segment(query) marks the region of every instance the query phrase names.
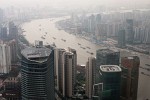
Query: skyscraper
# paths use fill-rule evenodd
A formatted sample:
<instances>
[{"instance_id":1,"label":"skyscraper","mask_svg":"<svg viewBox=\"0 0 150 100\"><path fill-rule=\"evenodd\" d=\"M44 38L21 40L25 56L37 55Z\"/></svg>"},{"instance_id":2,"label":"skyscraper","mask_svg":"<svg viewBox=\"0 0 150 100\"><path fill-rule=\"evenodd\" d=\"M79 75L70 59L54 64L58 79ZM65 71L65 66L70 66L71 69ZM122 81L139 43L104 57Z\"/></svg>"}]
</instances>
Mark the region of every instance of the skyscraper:
<instances>
[{"instance_id":1,"label":"skyscraper","mask_svg":"<svg viewBox=\"0 0 150 100\"><path fill-rule=\"evenodd\" d=\"M100 77L103 84L103 90L100 95L100 97L101 99L99 100L120 100L120 92L121 76L121 68L119 66L115 65L101 65L100 67L99 74L100 72Z\"/></svg>"},{"instance_id":2,"label":"skyscraper","mask_svg":"<svg viewBox=\"0 0 150 100\"><path fill-rule=\"evenodd\" d=\"M118 47L123 48L125 48L126 44L125 37L125 30L119 30L118 35Z\"/></svg>"},{"instance_id":3,"label":"skyscraper","mask_svg":"<svg viewBox=\"0 0 150 100\"><path fill-rule=\"evenodd\" d=\"M104 85L103 81L101 79L101 74L99 73L100 69L99 67L102 65L119 65L120 56L120 52L118 50L114 49L110 49L104 48L105 49L100 49L96 51L96 63L95 74L96 72L95 77L95 84L97 84L97 86L101 88L103 82L103 86Z\"/></svg>"},{"instance_id":4,"label":"skyscraper","mask_svg":"<svg viewBox=\"0 0 150 100\"><path fill-rule=\"evenodd\" d=\"M101 24L103 23L99 24L96 24L95 32L97 40L99 40L96 42L100 41L98 42L102 41L105 41L107 38L107 24Z\"/></svg>"},{"instance_id":5,"label":"skyscraper","mask_svg":"<svg viewBox=\"0 0 150 100\"><path fill-rule=\"evenodd\" d=\"M3 40L5 40L7 37L7 27L1 27L0 35L0 39Z\"/></svg>"},{"instance_id":6,"label":"skyscraper","mask_svg":"<svg viewBox=\"0 0 150 100\"><path fill-rule=\"evenodd\" d=\"M6 44L2 44L4 43L0 44L0 73L3 74L9 73L9 72L11 69L11 57L10 50L10 46L9 46Z\"/></svg>"},{"instance_id":7,"label":"skyscraper","mask_svg":"<svg viewBox=\"0 0 150 100\"><path fill-rule=\"evenodd\" d=\"M43 47L39 48L33 47L27 47L29 48L25 48L21 53L22 54L21 67L21 76L22 74L21 82L21 86L22 100L53 100L55 99L54 88L54 51L51 49L50 49Z\"/></svg>"},{"instance_id":8,"label":"skyscraper","mask_svg":"<svg viewBox=\"0 0 150 100\"><path fill-rule=\"evenodd\" d=\"M89 56L88 61L86 65L86 87L85 91L86 95L89 99L92 99L93 93L93 89L95 74L96 60L95 58L91 57L90 58Z\"/></svg>"},{"instance_id":9,"label":"skyscraper","mask_svg":"<svg viewBox=\"0 0 150 100\"><path fill-rule=\"evenodd\" d=\"M100 82L100 80L99 76L100 78L99 73L99 66L104 65L119 65L120 53L118 50L114 49L103 48L105 49L100 49L96 51L96 70L95 68L96 72L95 70L96 74L96 75L95 79L96 77L95 82L96 84Z\"/></svg>"},{"instance_id":10,"label":"skyscraper","mask_svg":"<svg viewBox=\"0 0 150 100\"><path fill-rule=\"evenodd\" d=\"M100 24L101 22L101 14L97 14L96 17L96 24Z\"/></svg>"},{"instance_id":11,"label":"skyscraper","mask_svg":"<svg viewBox=\"0 0 150 100\"><path fill-rule=\"evenodd\" d=\"M63 81L63 53L67 51L65 49L55 48L54 51L54 67L55 81L56 89L62 93L63 91L63 83L62 85Z\"/></svg>"},{"instance_id":12,"label":"skyscraper","mask_svg":"<svg viewBox=\"0 0 150 100\"><path fill-rule=\"evenodd\" d=\"M18 28L15 26L13 22L9 22L9 34L8 35L9 39L16 39L17 37L18 32Z\"/></svg>"},{"instance_id":13,"label":"skyscraper","mask_svg":"<svg viewBox=\"0 0 150 100\"><path fill-rule=\"evenodd\" d=\"M133 19L127 19L126 22L126 33L125 38L126 36L126 42L132 44L134 39L134 35L133 26Z\"/></svg>"},{"instance_id":14,"label":"skyscraper","mask_svg":"<svg viewBox=\"0 0 150 100\"><path fill-rule=\"evenodd\" d=\"M14 40L9 41L10 50L11 54L11 63L14 64L18 61L17 54L17 44L16 40L12 39Z\"/></svg>"},{"instance_id":15,"label":"skyscraper","mask_svg":"<svg viewBox=\"0 0 150 100\"><path fill-rule=\"evenodd\" d=\"M122 70L121 81L121 100L137 100L137 95L138 85L139 69L140 61L139 57L135 56L130 56L132 57L125 57L121 58L121 66Z\"/></svg>"},{"instance_id":16,"label":"skyscraper","mask_svg":"<svg viewBox=\"0 0 150 100\"><path fill-rule=\"evenodd\" d=\"M74 54L70 52L64 52L63 55L63 84L62 82L63 86L63 96L67 98L70 98L74 96L74 86L75 84L74 77L75 79L74 74L75 65L74 62Z\"/></svg>"},{"instance_id":17,"label":"skyscraper","mask_svg":"<svg viewBox=\"0 0 150 100\"><path fill-rule=\"evenodd\" d=\"M3 18L4 14L2 9L0 9L0 25L3 21Z\"/></svg>"},{"instance_id":18,"label":"skyscraper","mask_svg":"<svg viewBox=\"0 0 150 100\"><path fill-rule=\"evenodd\" d=\"M74 83L73 83L75 87L76 81L76 74L77 62L77 53L75 49L68 47L68 51L72 53L73 53L73 58L74 56L73 61L73 66L74 64L73 72L74 70L73 75L74 79L73 80Z\"/></svg>"},{"instance_id":19,"label":"skyscraper","mask_svg":"<svg viewBox=\"0 0 150 100\"><path fill-rule=\"evenodd\" d=\"M91 15L88 20L88 32L90 33L95 32L95 16L93 15Z\"/></svg>"},{"instance_id":20,"label":"skyscraper","mask_svg":"<svg viewBox=\"0 0 150 100\"><path fill-rule=\"evenodd\" d=\"M100 65L119 65L120 53L118 50L114 49L110 49L104 48L106 49L100 49L96 51L96 62L98 68Z\"/></svg>"}]
</instances>

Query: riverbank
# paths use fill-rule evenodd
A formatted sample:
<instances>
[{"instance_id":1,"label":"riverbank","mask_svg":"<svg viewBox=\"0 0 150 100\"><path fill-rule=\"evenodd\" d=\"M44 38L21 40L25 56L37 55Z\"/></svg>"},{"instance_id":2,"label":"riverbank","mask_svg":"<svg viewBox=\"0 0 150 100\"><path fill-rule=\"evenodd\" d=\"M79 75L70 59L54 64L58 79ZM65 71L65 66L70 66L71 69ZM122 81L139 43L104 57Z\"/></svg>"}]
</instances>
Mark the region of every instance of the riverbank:
<instances>
[{"instance_id":1,"label":"riverbank","mask_svg":"<svg viewBox=\"0 0 150 100\"><path fill-rule=\"evenodd\" d=\"M117 40L112 38L109 38L111 39L105 37L101 38L101 41L96 40L98 39L97 36L96 36L92 33L88 33L82 30L84 29L80 28L83 26L81 25L78 26L72 23L71 19L67 19L65 20L60 20L60 21L56 23L56 25L59 30L63 30L70 34L72 34L76 36L87 40L95 44L100 45L102 44L106 46L107 45L108 47L113 46L117 46L118 44L117 45ZM148 45L144 44L140 44L136 45L137 44L130 45L132 44L127 44L125 49L131 50L137 52L149 55L150 53L150 47L148 43ZM114 42L115 40L115 44Z\"/></svg>"},{"instance_id":2,"label":"riverbank","mask_svg":"<svg viewBox=\"0 0 150 100\"><path fill-rule=\"evenodd\" d=\"M71 19L67 19L65 20L61 20L57 22L56 21L56 26L58 30L63 30L68 33L77 36L75 37L79 37L91 42L97 45L100 45L104 43L100 41L98 41L96 40L93 34L85 32L82 32L75 28L73 27L76 27L71 24L69 24L69 20Z\"/></svg>"}]
</instances>

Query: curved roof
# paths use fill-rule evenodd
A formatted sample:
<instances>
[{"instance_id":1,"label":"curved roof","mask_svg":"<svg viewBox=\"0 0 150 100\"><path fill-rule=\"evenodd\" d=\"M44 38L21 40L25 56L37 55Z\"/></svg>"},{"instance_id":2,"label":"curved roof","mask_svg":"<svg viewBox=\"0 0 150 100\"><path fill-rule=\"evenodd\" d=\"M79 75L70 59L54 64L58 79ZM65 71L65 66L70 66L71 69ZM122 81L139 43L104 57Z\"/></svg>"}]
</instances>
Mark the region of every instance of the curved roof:
<instances>
[{"instance_id":1,"label":"curved roof","mask_svg":"<svg viewBox=\"0 0 150 100\"><path fill-rule=\"evenodd\" d=\"M26 59L39 62L47 60L47 59L50 54L52 50L48 48L44 47L40 48L34 47L29 47L25 48L25 49L21 51L21 53ZM44 58L46 59L41 59Z\"/></svg>"}]
</instances>

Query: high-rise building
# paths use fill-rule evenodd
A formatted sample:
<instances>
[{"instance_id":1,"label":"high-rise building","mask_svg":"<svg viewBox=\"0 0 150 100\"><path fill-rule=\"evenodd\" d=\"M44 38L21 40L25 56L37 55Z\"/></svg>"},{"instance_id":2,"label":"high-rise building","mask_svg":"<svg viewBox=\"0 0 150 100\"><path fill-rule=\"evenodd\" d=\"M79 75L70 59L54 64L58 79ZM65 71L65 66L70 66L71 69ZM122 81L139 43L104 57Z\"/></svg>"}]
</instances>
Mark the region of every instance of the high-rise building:
<instances>
[{"instance_id":1,"label":"high-rise building","mask_svg":"<svg viewBox=\"0 0 150 100\"><path fill-rule=\"evenodd\" d=\"M133 19L127 19L126 22L126 33L125 38L126 36L126 42L130 43L131 45L133 43L134 37L133 24Z\"/></svg>"},{"instance_id":2,"label":"high-rise building","mask_svg":"<svg viewBox=\"0 0 150 100\"><path fill-rule=\"evenodd\" d=\"M121 76L121 68L119 66L115 65L101 65L100 68L99 72L100 74L100 78L103 84L103 91L99 93L101 93L100 96L101 99L99 100L120 100L120 92Z\"/></svg>"},{"instance_id":3,"label":"high-rise building","mask_svg":"<svg viewBox=\"0 0 150 100\"><path fill-rule=\"evenodd\" d=\"M63 83L62 85L63 81L63 53L67 51L64 49L55 48L54 51L54 68L55 82L56 89L62 93L63 91Z\"/></svg>"},{"instance_id":4,"label":"high-rise building","mask_svg":"<svg viewBox=\"0 0 150 100\"><path fill-rule=\"evenodd\" d=\"M125 30L120 30L118 33L118 47L123 48L125 48L126 44L125 37Z\"/></svg>"},{"instance_id":5,"label":"high-rise building","mask_svg":"<svg viewBox=\"0 0 150 100\"><path fill-rule=\"evenodd\" d=\"M135 56L130 56L132 57L125 57L121 58L121 66L122 70L121 83L121 100L137 100L138 83L139 71L140 60L139 57Z\"/></svg>"},{"instance_id":6,"label":"high-rise building","mask_svg":"<svg viewBox=\"0 0 150 100\"><path fill-rule=\"evenodd\" d=\"M101 22L101 14L97 14L96 17L96 24L100 24Z\"/></svg>"},{"instance_id":7,"label":"high-rise building","mask_svg":"<svg viewBox=\"0 0 150 100\"><path fill-rule=\"evenodd\" d=\"M21 79L21 86L22 100L55 100L54 85L54 52L52 49L44 48L46 47L39 48L33 47L29 47L22 50L21 55L22 53L21 68L21 74L22 78Z\"/></svg>"},{"instance_id":8,"label":"high-rise building","mask_svg":"<svg viewBox=\"0 0 150 100\"><path fill-rule=\"evenodd\" d=\"M3 40L5 40L7 37L7 27L1 27L0 35L0 39Z\"/></svg>"},{"instance_id":9,"label":"high-rise building","mask_svg":"<svg viewBox=\"0 0 150 100\"><path fill-rule=\"evenodd\" d=\"M97 14L95 20L95 33L97 42L100 41L104 40L101 38L105 38L106 37L102 36L101 32L99 32L103 30L100 30L101 24L101 15L99 14Z\"/></svg>"},{"instance_id":10,"label":"high-rise building","mask_svg":"<svg viewBox=\"0 0 150 100\"><path fill-rule=\"evenodd\" d=\"M4 14L2 9L0 9L0 25L3 21Z\"/></svg>"},{"instance_id":11,"label":"high-rise building","mask_svg":"<svg viewBox=\"0 0 150 100\"><path fill-rule=\"evenodd\" d=\"M142 29L142 27L134 27L134 31L135 33L134 38L134 42L137 43L142 43L142 39L141 39L143 34Z\"/></svg>"},{"instance_id":12,"label":"high-rise building","mask_svg":"<svg viewBox=\"0 0 150 100\"><path fill-rule=\"evenodd\" d=\"M16 39L17 37L18 32L18 28L15 26L13 22L9 22L9 34L8 35L9 39Z\"/></svg>"},{"instance_id":13,"label":"high-rise building","mask_svg":"<svg viewBox=\"0 0 150 100\"><path fill-rule=\"evenodd\" d=\"M69 98L73 97L74 95L74 86L75 84L74 79L75 81L74 77L75 79L74 72L75 67L74 60L74 54L70 52L64 52L63 55L63 74L62 72L63 78L63 84L62 82L63 86L63 93L62 93L64 97Z\"/></svg>"},{"instance_id":14,"label":"high-rise building","mask_svg":"<svg viewBox=\"0 0 150 100\"><path fill-rule=\"evenodd\" d=\"M10 46L9 46L6 44L2 44L4 43L0 44L0 73L3 74L9 73L11 69L11 57L10 50Z\"/></svg>"},{"instance_id":15,"label":"high-rise building","mask_svg":"<svg viewBox=\"0 0 150 100\"><path fill-rule=\"evenodd\" d=\"M92 99L93 93L93 88L95 76L95 71L96 63L96 59L92 57L90 57L89 56L88 61L86 65L86 87L85 91L86 95L89 99Z\"/></svg>"},{"instance_id":16,"label":"high-rise building","mask_svg":"<svg viewBox=\"0 0 150 100\"><path fill-rule=\"evenodd\" d=\"M148 44L150 44L150 28L149 27L145 27L144 32L143 34L142 34L144 38L143 39L143 43Z\"/></svg>"},{"instance_id":17,"label":"high-rise building","mask_svg":"<svg viewBox=\"0 0 150 100\"><path fill-rule=\"evenodd\" d=\"M95 84L103 83L102 82L100 78L99 70L99 66L104 65L119 65L120 56L120 52L118 50L114 49L110 49L104 48L105 49L100 49L96 51L96 63L95 74L96 72L95 80Z\"/></svg>"},{"instance_id":18,"label":"high-rise building","mask_svg":"<svg viewBox=\"0 0 150 100\"><path fill-rule=\"evenodd\" d=\"M88 32L91 33L95 32L95 16L93 15L91 15L88 20Z\"/></svg>"},{"instance_id":19,"label":"high-rise building","mask_svg":"<svg viewBox=\"0 0 150 100\"><path fill-rule=\"evenodd\" d=\"M120 53L118 50L114 49L110 49L104 48L105 49L100 49L96 51L96 62L98 68L100 65L119 65Z\"/></svg>"},{"instance_id":20,"label":"high-rise building","mask_svg":"<svg viewBox=\"0 0 150 100\"><path fill-rule=\"evenodd\" d=\"M73 82L75 83L73 83L75 87L76 81L76 74L77 62L77 53L75 49L68 47L68 51L72 53L73 53L74 57L73 55L74 59L73 57L73 62L74 68L73 69L74 73L73 71L73 78L74 76L73 80L74 78Z\"/></svg>"},{"instance_id":21,"label":"high-rise building","mask_svg":"<svg viewBox=\"0 0 150 100\"><path fill-rule=\"evenodd\" d=\"M101 41L105 41L107 38L107 24L96 24L95 32L96 36L96 38L98 41L96 42Z\"/></svg>"},{"instance_id":22,"label":"high-rise building","mask_svg":"<svg viewBox=\"0 0 150 100\"><path fill-rule=\"evenodd\" d=\"M63 53L67 51L64 49L59 48L55 48L54 51L54 68L55 82L55 86L57 93L56 91L55 97L58 98L63 99L62 92L63 94L63 83L62 85L63 81L63 72L64 74L63 69Z\"/></svg>"},{"instance_id":23,"label":"high-rise building","mask_svg":"<svg viewBox=\"0 0 150 100\"><path fill-rule=\"evenodd\" d=\"M17 44L16 40L12 39L14 40L9 41L10 50L11 54L11 63L14 64L18 61L17 54Z\"/></svg>"}]
</instances>

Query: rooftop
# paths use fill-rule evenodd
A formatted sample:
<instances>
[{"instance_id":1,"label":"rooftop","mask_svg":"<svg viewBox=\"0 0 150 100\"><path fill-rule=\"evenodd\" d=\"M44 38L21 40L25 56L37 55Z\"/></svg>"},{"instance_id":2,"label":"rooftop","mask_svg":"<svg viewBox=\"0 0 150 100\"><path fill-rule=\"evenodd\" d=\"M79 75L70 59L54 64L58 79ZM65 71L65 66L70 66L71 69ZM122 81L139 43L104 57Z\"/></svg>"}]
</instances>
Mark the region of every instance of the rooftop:
<instances>
[{"instance_id":1,"label":"rooftop","mask_svg":"<svg viewBox=\"0 0 150 100\"><path fill-rule=\"evenodd\" d=\"M73 53L71 52L65 52L65 55L73 55Z\"/></svg>"},{"instance_id":2,"label":"rooftop","mask_svg":"<svg viewBox=\"0 0 150 100\"><path fill-rule=\"evenodd\" d=\"M120 52L116 49L112 49L104 48L106 49L101 49L97 50L97 53L106 53L104 54L113 53L118 53Z\"/></svg>"},{"instance_id":3,"label":"rooftop","mask_svg":"<svg viewBox=\"0 0 150 100\"><path fill-rule=\"evenodd\" d=\"M52 50L45 47L40 48L32 47L28 47L26 48L23 50L22 50L21 54L26 58L30 60L32 60L38 58L44 58L49 56ZM38 59L38 60L42 61L39 59Z\"/></svg>"},{"instance_id":4,"label":"rooftop","mask_svg":"<svg viewBox=\"0 0 150 100\"><path fill-rule=\"evenodd\" d=\"M121 72L121 68L119 66L115 65L101 65L100 68L101 71L106 72Z\"/></svg>"},{"instance_id":5,"label":"rooftop","mask_svg":"<svg viewBox=\"0 0 150 100\"><path fill-rule=\"evenodd\" d=\"M121 59L126 59L130 60L139 59L139 57L137 56L130 56L126 57L122 57Z\"/></svg>"},{"instance_id":6,"label":"rooftop","mask_svg":"<svg viewBox=\"0 0 150 100\"><path fill-rule=\"evenodd\" d=\"M129 59L135 59L132 57L126 57Z\"/></svg>"}]
</instances>

